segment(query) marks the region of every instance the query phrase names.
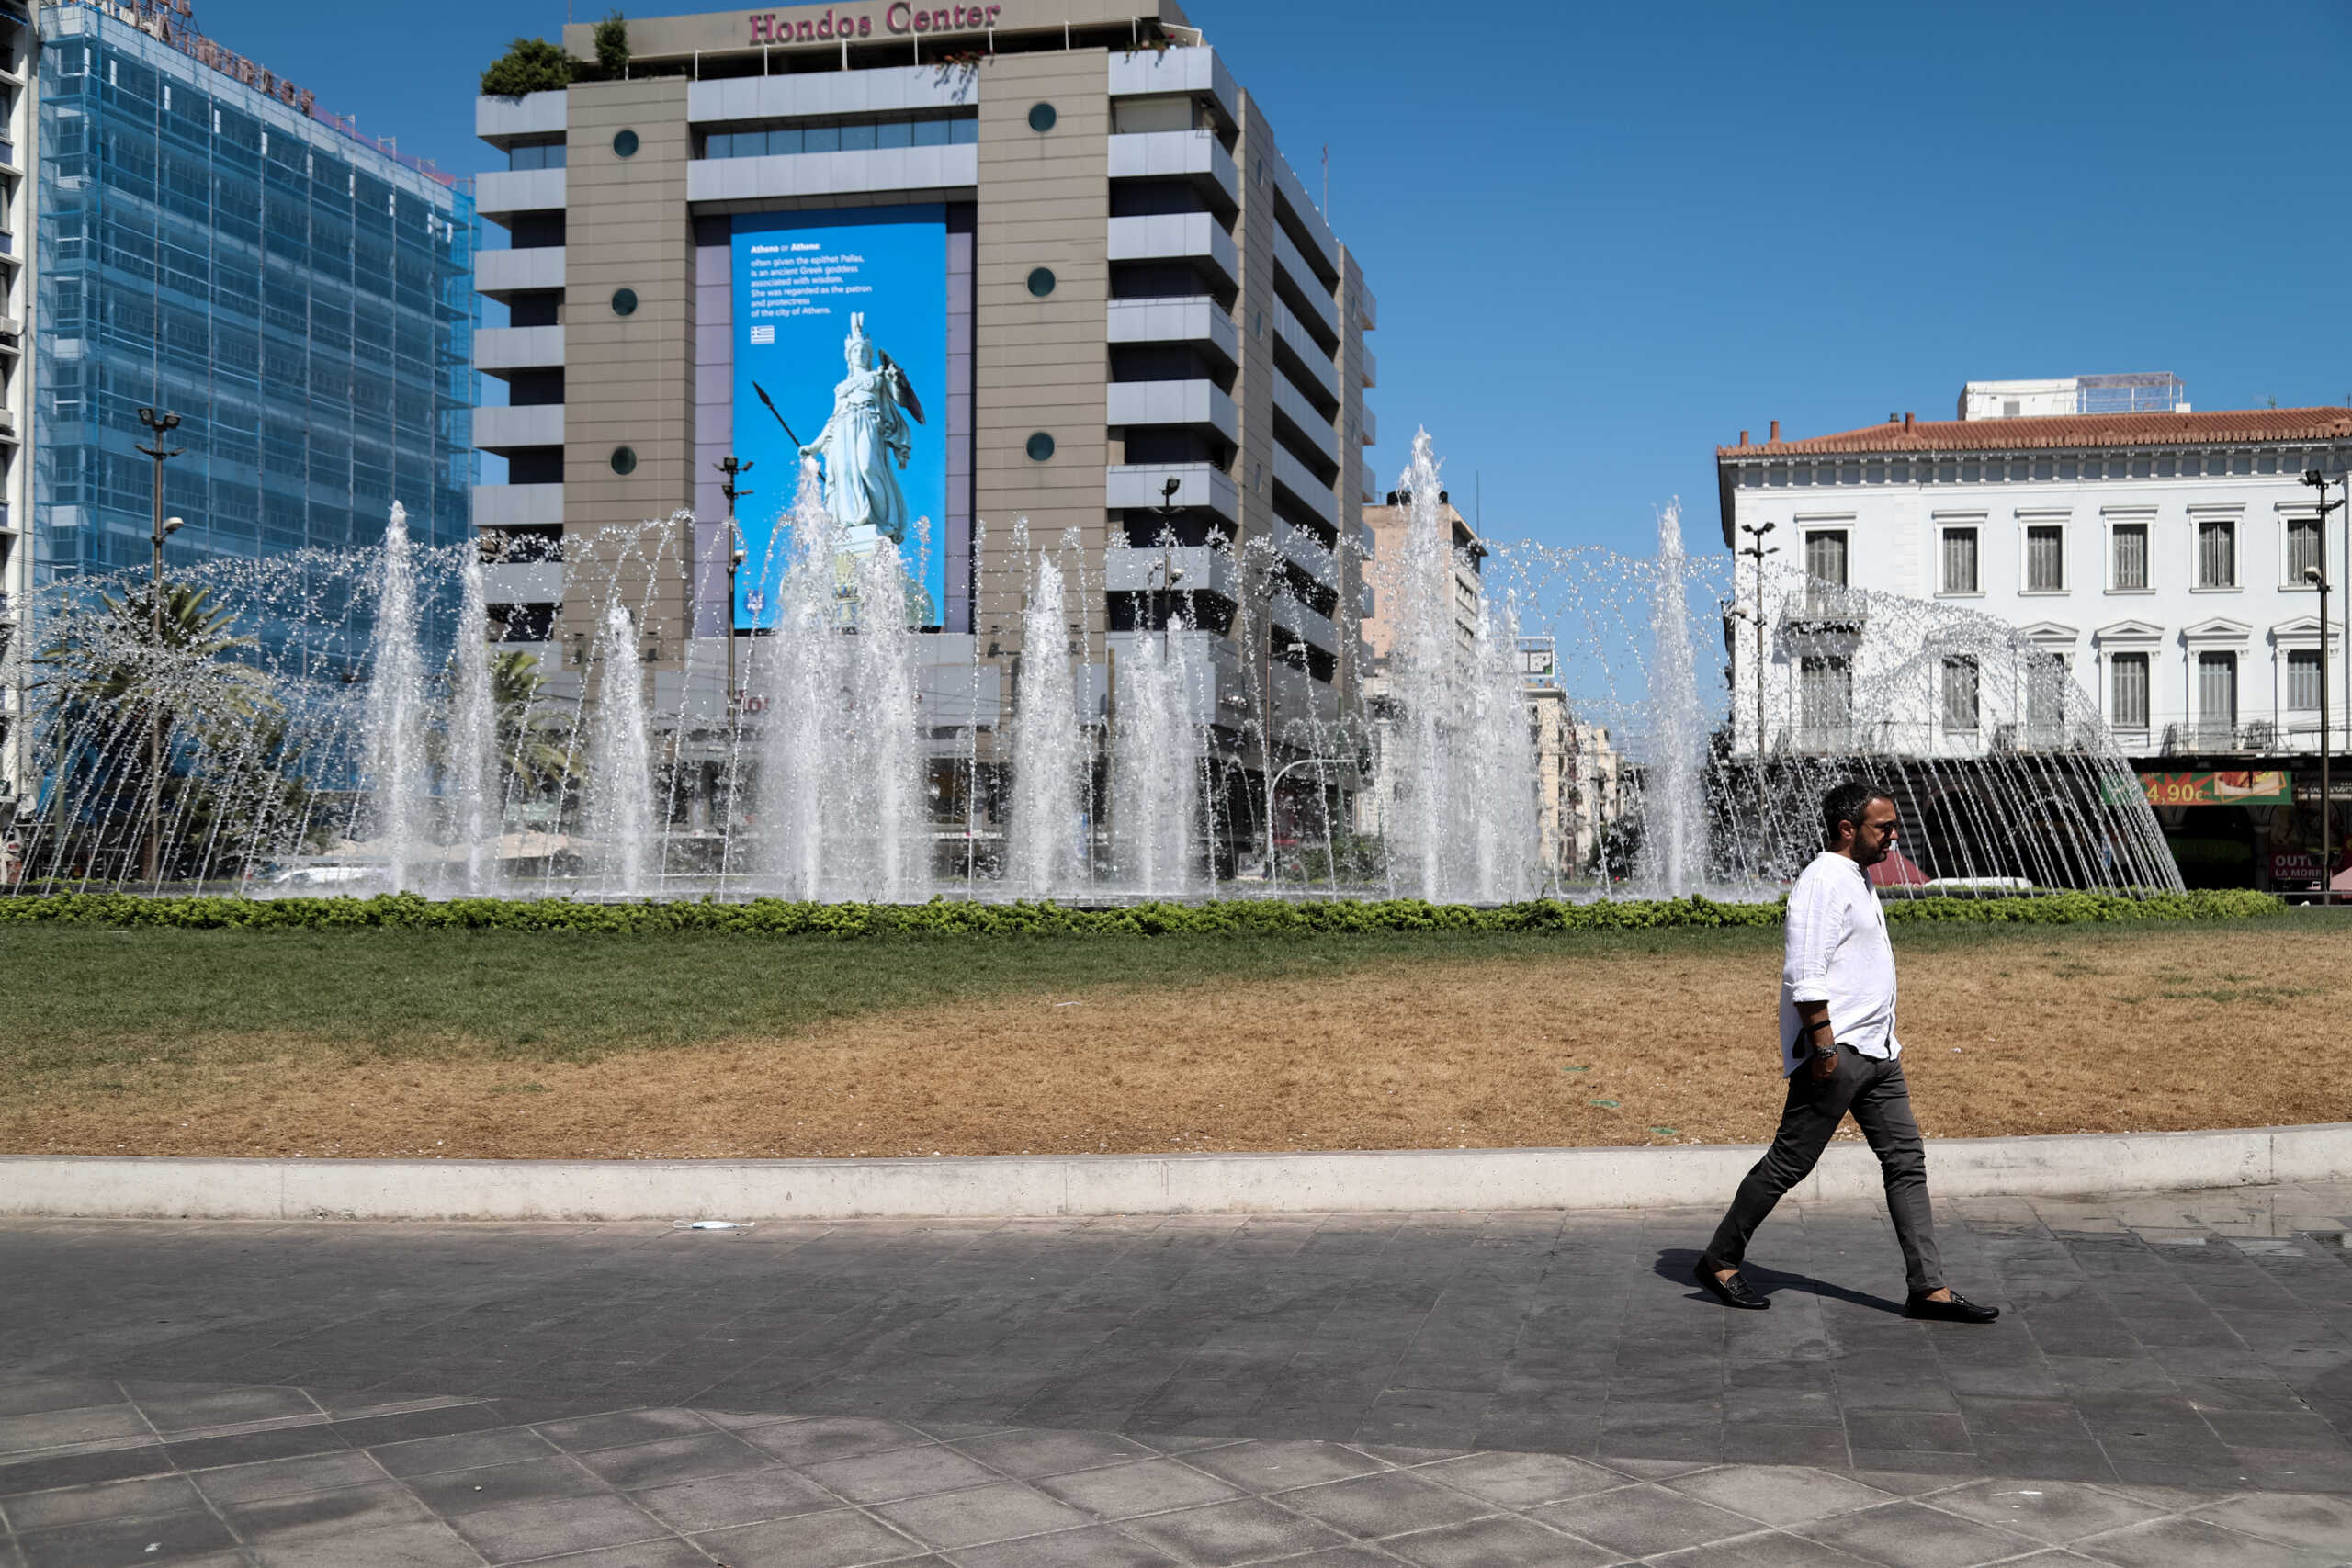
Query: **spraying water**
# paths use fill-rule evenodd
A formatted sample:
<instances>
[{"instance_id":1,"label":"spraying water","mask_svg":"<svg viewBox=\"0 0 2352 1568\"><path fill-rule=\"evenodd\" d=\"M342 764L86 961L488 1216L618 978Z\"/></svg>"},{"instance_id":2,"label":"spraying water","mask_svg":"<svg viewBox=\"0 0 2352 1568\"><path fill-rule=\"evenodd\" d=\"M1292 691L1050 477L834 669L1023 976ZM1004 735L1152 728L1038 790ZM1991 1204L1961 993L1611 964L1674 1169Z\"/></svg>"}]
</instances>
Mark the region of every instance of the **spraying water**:
<instances>
[{"instance_id":1,"label":"spraying water","mask_svg":"<svg viewBox=\"0 0 2352 1568\"><path fill-rule=\"evenodd\" d=\"M386 860L386 883L394 893L409 889L421 849L427 842L431 806L426 754L425 696L419 633L416 585L403 506L393 504L383 538L374 626L374 647L364 733L374 827Z\"/></svg>"},{"instance_id":2,"label":"spraying water","mask_svg":"<svg viewBox=\"0 0 2352 1568\"><path fill-rule=\"evenodd\" d=\"M1201 814L1202 734L1194 705L1198 697L1188 640L1196 634L1173 626L1157 632L1142 631L1128 640L1118 662L1111 784L1114 846L1122 882L1131 891L1151 897L1181 897L1199 890L1201 881L1198 824Z\"/></svg>"},{"instance_id":3,"label":"spraying water","mask_svg":"<svg viewBox=\"0 0 2352 1568\"><path fill-rule=\"evenodd\" d=\"M1042 898L1081 883L1086 870L1081 831L1089 761L1079 722L1062 569L1052 558L1040 555L1023 621L1023 649L1012 735L1012 786L1007 870L1008 890L1018 897Z\"/></svg>"},{"instance_id":4,"label":"spraying water","mask_svg":"<svg viewBox=\"0 0 2352 1568\"><path fill-rule=\"evenodd\" d=\"M650 755L644 690L634 623L621 604L608 604L595 656L602 681L587 783L590 834L602 844L602 879L605 889L631 897L643 896L653 874L654 819Z\"/></svg>"},{"instance_id":5,"label":"spraying water","mask_svg":"<svg viewBox=\"0 0 2352 1568\"><path fill-rule=\"evenodd\" d=\"M471 897L487 893L495 867L496 837L500 828L499 774L496 758L496 718L489 669L488 622L483 569L479 551L467 551L461 570L461 598L451 662L452 701L448 726L447 782L458 837L465 849L465 891Z\"/></svg>"},{"instance_id":6,"label":"spraying water","mask_svg":"<svg viewBox=\"0 0 2352 1568\"><path fill-rule=\"evenodd\" d=\"M1644 879L1651 890L1677 898L1698 889L1705 864L1705 805L1700 773L1705 733L1697 694L1686 590L1686 567L1677 499L1658 512L1659 549L1652 620L1654 648L1649 696L1655 750L1644 793Z\"/></svg>"},{"instance_id":7,"label":"spraying water","mask_svg":"<svg viewBox=\"0 0 2352 1568\"><path fill-rule=\"evenodd\" d=\"M769 714L763 784L770 836L764 847L767 868L791 897L907 901L926 896L929 883L922 750L908 617L909 581L895 544L878 536L854 538L825 512L816 464L805 462L789 532L790 558L778 591L777 621L755 675L763 684Z\"/></svg>"},{"instance_id":8,"label":"spraying water","mask_svg":"<svg viewBox=\"0 0 2352 1568\"><path fill-rule=\"evenodd\" d=\"M1379 589L1397 609L1386 659L1392 718L1379 746L1374 785L1394 889L1434 901L1529 897L1537 884L1533 752L1528 743L1515 666L1516 622L1482 593L1476 616L1465 622L1456 591L1457 555L1431 441L1425 430L1419 432L1398 489L1410 499L1407 538Z\"/></svg>"},{"instance_id":9,"label":"spraying water","mask_svg":"<svg viewBox=\"0 0 2352 1568\"><path fill-rule=\"evenodd\" d=\"M566 598L601 634L593 656L570 661L486 598L470 547L423 548L396 514L380 547L196 561L175 570L172 640L158 648L138 575L42 584L0 652L0 685L28 694L20 737L31 783L15 817L26 886L96 890L140 888L150 799L146 714L167 715L158 831L175 883L355 891L370 882L432 893L475 890L919 899L930 893L929 834L956 835L985 772L980 731L998 722L988 647L910 631L906 561L869 530L838 528L808 490L794 506L774 635L746 639L743 808L728 813L740 858L704 864L666 824L694 820L675 770L657 800L650 760L698 724L681 682L645 678L634 634L692 536L685 516L582 532L566 541ZM1225 832L1253 833L1264 791L1226 820L1209 782L1250 766L1252 739L1283 756L1353 757L1368 737L1376 766L1354 877L1442 900L1528 897L1542 865L1571 897L1604 893L1631 871L1656 890L1771 897L1813 852L1812 800L1849 773L1871 773L1899 791L1906 860L1927 876L2134 891L2181 886L2159 829L2095 702L2062 665L2011 627L1954 606L1847 591L1836 626L1807 631L1850 680L1828 705L1795 665L1813 647L1768 647L1761 716L1746 694L1736 735L1711 649L1712 617L1683 606L1747 598L1724 557L1688 558L1664 517L1656 558L1522 544L1460 557L1425 434L1404 477L1412 536L1366 564L1384 608L1402 621L1365 708L1317 718L1309 671L1260 687L1231 651L1263 636L1254 604L1239 604L1234 640L1192 625L1182 600L1214 596L1220 570L1189 580L1170 626L1112 628L1111 874L1095 880L1077 840L1091 782L1079 693L1068 630L1110 607L1064 548L989 613L1028 630L1016 752L1014 837L1042 825L1002 877L969 848L954 858L954 888L968 897L1198 897ZM567 832L611 852L582 874L557 860L502 880L493 850L509 816L542 845ZM1552 690L1540 802L1518 654L1531 637L1557 647ZM926 733L916 676L927 643L942 703ZM1776 604L1806 589L1800 573L1775 570L1751 599ZM493 631L504 635L497 686L481 651ZM1106 582L1151 581L1114 556ZM957 784L928 802L925 774Z\"/></svg>"}]
</instances>

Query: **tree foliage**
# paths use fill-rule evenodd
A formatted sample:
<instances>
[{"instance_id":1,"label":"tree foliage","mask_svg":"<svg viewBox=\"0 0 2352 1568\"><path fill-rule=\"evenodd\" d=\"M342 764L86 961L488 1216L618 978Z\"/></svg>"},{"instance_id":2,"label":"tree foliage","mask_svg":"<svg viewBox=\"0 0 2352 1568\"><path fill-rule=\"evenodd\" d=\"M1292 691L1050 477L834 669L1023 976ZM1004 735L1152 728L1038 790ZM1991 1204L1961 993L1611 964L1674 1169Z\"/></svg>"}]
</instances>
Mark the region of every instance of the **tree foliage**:
<instances>
[{"instance_id":1,"label":"tree foliage","mask_svg":"<svg viewBox=\"0 0 2352 1568\"><path fill-rule=\"evenodd\" d=\"M152 592L100 596L94 613L69 617L40 661L49 671L39 684L61 708L63 732L77 738L61 755L46 831L59 835L62 862L93 863L140 852L151 797L155 802L162 874L172 877L202 863L235 863L243 847L277 842L300 830L310 799L277 690L267 674L239 658L255 640L235 631L233 612L215 603L210 590L174 582L164 586L159 618Z\"/></svg>"},{"instance_id":2,"label":"tree foliage","mask_svg":"<svg viewBox=\"0 0 2352 1568\"><path fill-rule=\"evenodd\" d=\"M625 78L630 61L630 48L626 19L621 12L616 8L596 25L593 35L597 65L607 81Z\"/></svg>"},{"instance_id":3,"label":"tree foliage","mask_svg":"<svg viewBox=\"0 0 2352 1568\"><path fill-rule=\"evenodd\" d=\"M532 93L563 89L574 79L575 64L560 47L542 39L515 38L508 51L482 73L479 90L485 96L518 98Z\"/></svg>"}]
</instances>

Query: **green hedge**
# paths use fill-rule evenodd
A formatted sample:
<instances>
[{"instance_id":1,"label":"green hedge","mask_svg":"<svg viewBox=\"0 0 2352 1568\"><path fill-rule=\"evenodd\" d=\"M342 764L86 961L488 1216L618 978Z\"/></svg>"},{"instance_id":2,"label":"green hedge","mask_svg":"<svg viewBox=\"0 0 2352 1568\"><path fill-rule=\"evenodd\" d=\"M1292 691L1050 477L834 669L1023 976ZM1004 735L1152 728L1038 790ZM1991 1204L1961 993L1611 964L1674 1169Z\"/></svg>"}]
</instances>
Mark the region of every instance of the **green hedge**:
<instances>
[{"instance_id":1,"label":"green hedge","mask_svg":"<svg viewBox=\"0 0 2352 1568\"><path fill-rule=\"evenodd\" d=\"M684 932L763 936L1256 935L1433 931L1524 932L1779 926L1783 912L1780 903L1717 903L1703 898L1577 903L1544 900L1489 908L1431 904L1419 900L1288 902L1246 899L1193 904L1150 903L1122 908L1076 908L1048 903L814 904L763 898L742 902L594 903L563 899L434 901L408 894L359 897L145 897L133 895L51 895L0 898L0 923L57 921L125 928L343 930L369 927L417 930L504 930L622 934ZM2036 925L2256 917L2284 908L2274 896L2243 889L2132 898L2083 893L1984 898L1939 897L1888 901L1890 920Z\"/></svg>"}]
</instances>

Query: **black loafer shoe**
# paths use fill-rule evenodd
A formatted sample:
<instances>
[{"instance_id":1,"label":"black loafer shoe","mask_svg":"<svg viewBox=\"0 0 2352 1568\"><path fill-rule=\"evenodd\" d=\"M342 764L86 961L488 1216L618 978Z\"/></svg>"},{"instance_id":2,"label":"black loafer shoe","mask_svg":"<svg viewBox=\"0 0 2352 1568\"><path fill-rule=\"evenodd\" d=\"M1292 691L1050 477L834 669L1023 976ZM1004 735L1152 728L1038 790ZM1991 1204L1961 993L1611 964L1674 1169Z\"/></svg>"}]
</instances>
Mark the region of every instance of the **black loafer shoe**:
<instances>
[{"instance_id":1,"label":"black loafer shoe","mask_svg":"<svg viewBox=\"0 0 2352 1568\"><path fill-rule=\"evenodd\" d=\"M1705 1260L1702 1259L1693 1268L1693 1278L1727 1307L1741 1310L1769 1310L1770 1301L1753 1292L1736 1271L1725 1279L1719 1279Z\"/></svg>"},{"instance_id":2,"label":"black loafer shoe","mask_svg":"<svg viewBox=\"0 0 2352 1568\"><path fill-rule=\"evenodd\" d=\"M1954 1290L1948 1300L1935 1300L1924 1295L1911 1295L1906 1302L1904 1314L1907 1318L1970 1324L1989 1324L1999 1317L1999 1309L1973 1303Z\"/></svg>"}]
</instances>

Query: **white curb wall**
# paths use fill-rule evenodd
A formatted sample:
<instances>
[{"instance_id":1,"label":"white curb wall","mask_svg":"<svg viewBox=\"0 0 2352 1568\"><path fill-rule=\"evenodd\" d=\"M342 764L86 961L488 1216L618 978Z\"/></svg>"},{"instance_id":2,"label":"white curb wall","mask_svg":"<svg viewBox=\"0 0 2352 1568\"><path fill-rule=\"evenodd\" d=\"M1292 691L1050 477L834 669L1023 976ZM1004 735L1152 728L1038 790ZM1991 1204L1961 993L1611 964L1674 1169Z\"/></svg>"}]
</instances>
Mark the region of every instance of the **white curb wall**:
<instances>
[{"instance_id":1,"label":"white curb wall","mask_svg":"<svg viewBox=\"0 0 2352 1568\"><path fill-rule=\"evenodd\" d=\"M0 1214L106 1217L607 1220L678 1218L817 1219L1720 1206L1761 1152L1761 1145L727 1161L546 1161L256 1159L85 1156L0 1156ZM2049 1196L2352 1179L2352 1122L2305 1127L1929 1141L1929 1176L1936 1196ZM1879 1168L1865 1145L1840 1141L1794 1195L1801 1200L1860 1199L1880 1191Z\"/></svg>"}]
</instances>

